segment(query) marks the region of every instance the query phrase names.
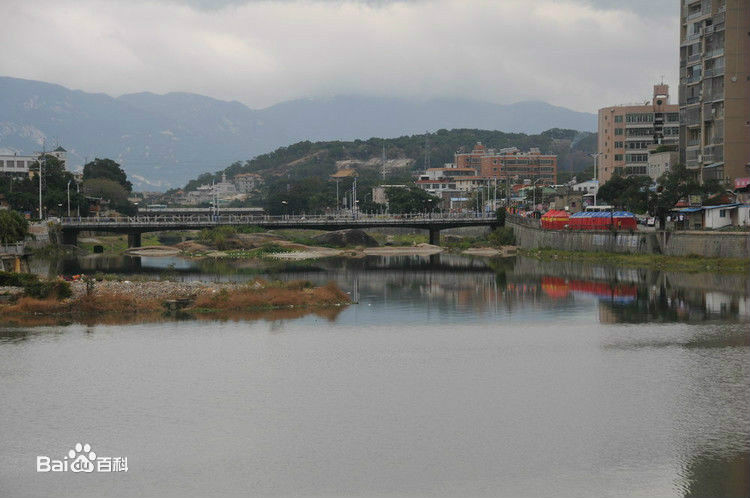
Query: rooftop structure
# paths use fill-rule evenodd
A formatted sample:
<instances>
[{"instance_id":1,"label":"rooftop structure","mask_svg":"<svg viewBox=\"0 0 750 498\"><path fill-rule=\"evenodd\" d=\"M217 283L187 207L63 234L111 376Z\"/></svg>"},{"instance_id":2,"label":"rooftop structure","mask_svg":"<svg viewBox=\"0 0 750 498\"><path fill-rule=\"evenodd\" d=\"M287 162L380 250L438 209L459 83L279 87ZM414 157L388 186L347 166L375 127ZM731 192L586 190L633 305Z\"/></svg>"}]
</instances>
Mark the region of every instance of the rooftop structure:
<instances>
[{"instance_id":1,"label":"rooftop structure","mask_svg":"<svg viewBox=\"0 0 750 498\"><path fill-rule=\"evenodd\" d=\"M669 103L669 86L664 84L656 84L653 89L653 99L642 104L612 106L598 109L598 140L596 164L596 177L602 184L609 180L616 172L623 176L648 175L648 151L658 145L677 144L679 137L679 126L680 118L678 105Z\"/></svg>"}]
</instances>

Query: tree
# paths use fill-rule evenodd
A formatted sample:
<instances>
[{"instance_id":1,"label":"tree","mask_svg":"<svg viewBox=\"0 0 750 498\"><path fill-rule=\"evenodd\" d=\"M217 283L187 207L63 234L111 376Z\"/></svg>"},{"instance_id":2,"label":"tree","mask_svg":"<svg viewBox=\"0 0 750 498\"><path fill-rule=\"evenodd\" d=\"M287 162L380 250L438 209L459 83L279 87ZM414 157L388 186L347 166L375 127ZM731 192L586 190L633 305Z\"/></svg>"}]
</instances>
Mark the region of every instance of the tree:
<instances>
[{"instance_id":1,"label":"tree","mask_svg":"<svg viewBox=\"0 0 750 498\"><path fill-rule=\"evenodd\" d=\"M681 199L686 198L691 195L697 195L701 193L702 189L700 185L694 177L683 165L678 165L672 170L666 173L658 179L659 186L649 194L649 213L658 219L660 228L664 228L666 217L669 213Z\"/></svg>"},{"instance_id":2,"label":"tree","mask_svg":"<svg viewBox=\"0 0 750 498\"><path fill-rule=\"evenodd\" d=\"M38 175L40 162L43 166L43 193L42 197L43 207L46 214L64 215L67 210L68 188L69 181L71 186L70 195L71 206L76 207L80 206L82 214L86 214L88 206L87 200L76 192L74 175L66 170L64 162L51 155L41 156L29 166L32 176L5 180L0 182L0 192L4 195L13 209L34 215L38 215L39 192L39 180Z\"/></svg>"},{"instance_id":3,"label":"tree","mask_svg":"<svg viewBox=\"0 0 750 498\"><path fill-rule=\"evenodd\" d=\"M18 212L10 210L0 210L0 243L5 244L10 244L24 240L28 233L28 221Z\"/></svg>"},{"instance_id":4,"label":"tree","mask_svg":"<svg viewBox=\"0 0 750 498\"><path fill-rule=\"evenodd\" d=\"M94 178L83 181L83 190L88 196L102 199L109 202L111 208L123 214L131 215L135 213L136 209L134 205L128 201L128 191L118 182L109 179L101 178Z\"/></svg>"},{"instance_id":5,"label":"tree","mask_svg":"<svg viewBox=\"0 0 750 498\"><path fill-rule=\"evenodd\" d=\"M431 211L439 208L440 198L432 195L414 185L406 188L394 187L386 189L388 201L389 211L393 213L413 213Z\"/></svg>"},{"instance_id":6,"label":"tree","mask_svg":"<svg viewBox=\"0 0 750 498\"><path fill-rule=\"evenodd\" d=\"M615 174L610 180L600 187L597 194L598 199L617 208L637 213L645 213L648 209L649 189L652 183L650 177L640 176L635 176L625 177Z\"/></svg>"},{"instance_id":7,"label":"tree","mask_svg":"<svg viewBox=\"0 0 750 498\"><path fill-rule=\"evenodd\" d=\"M119 183L128 193L132 191L132 184L127 179L127 175L118 163L110 159L105 158L103 159L97 158L83 166L83 177L84 181L92 179L107 179Z\"/></svg>"}]
</instances>

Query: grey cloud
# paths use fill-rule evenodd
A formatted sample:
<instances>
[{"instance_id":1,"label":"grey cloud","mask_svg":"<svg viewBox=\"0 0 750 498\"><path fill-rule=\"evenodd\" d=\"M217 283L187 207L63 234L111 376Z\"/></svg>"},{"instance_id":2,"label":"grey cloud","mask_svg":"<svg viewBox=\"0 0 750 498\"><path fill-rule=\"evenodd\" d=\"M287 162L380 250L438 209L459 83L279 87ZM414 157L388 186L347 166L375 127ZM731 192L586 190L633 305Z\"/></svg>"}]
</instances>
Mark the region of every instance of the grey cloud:
<instances>
[{"instance_id":1,"label":"grey cloud","mask_svg":"<svg viewBox=\"0 0 750 498\"><path fill-rule=\"evenodd\" d=\"M117 94L141 91L189 91L259 107L294 98L346 94L380 95L417 98L460 97L506 103L522 100L542 100L588 112L601 106L647 98L652 84L663 75L673 84L677 70L677 15L668 15L675 2L636 0L616 3L610 0L544 1L515 0L466 2L462 0L404 1L308 1L160 0L81 0L63 5L53 0L40 0L32 5L21 0L5 0L0 6L0 15L7 21L0 35L0 45L6 49L0 64L0 74L54 82L75 88Z\"/></svg>"}]
</instances>

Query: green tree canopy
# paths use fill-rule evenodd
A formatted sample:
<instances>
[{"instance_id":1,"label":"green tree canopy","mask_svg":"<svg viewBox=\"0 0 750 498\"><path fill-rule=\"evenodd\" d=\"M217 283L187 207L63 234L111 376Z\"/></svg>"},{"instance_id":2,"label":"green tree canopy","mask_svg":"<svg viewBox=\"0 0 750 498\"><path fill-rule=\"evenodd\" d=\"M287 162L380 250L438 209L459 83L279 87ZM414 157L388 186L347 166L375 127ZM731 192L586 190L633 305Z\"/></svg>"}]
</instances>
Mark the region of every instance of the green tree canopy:
<instances>
[{"instance_id":1,"label":"green tree canopy","mask_svg":"<svg viewBox=\"0 0 750 498\"><path fill-rule=\"evenodd\" d=\"M0 243L9 244L24 240L28 233L28 221L18 212L10 210L0 210Z\"/></svg>"},{"instance_id":2,"label":"green tree canopy","mask_svg":"<svg viewBox=\"0 0 750 498\"><path fill-rule=\"evenodd\" d=\"M134 214L136 210L134 205L128 201L128 191L119 183L110 179L100 178L94 178L83 181L83 189L87 196L99 198L109 202L112 209L124 214Z\"/></svg>"},{"instance_id":3,"label":"green tree canopy","mask_svg":"<svg viewBox=\"0 0 750 498\"><path fill-rule=\"evenodd\" d=\"M601 186L597 194L597 199L612 205L618 209L622 209L636 213L644 213L648 211L649 188L652 183L651 178L644 176L636 176L624 177L619 175L615 175L607 182Z\"/></svg>"},{"instance_id":4,"label":"green tree canopy","mask_svg":"<svg viewBox=\"0 0 750 498\"><path fill-rule=\"evenodd\" d=\"M118 163L110 159L104 158L105 159L96 158L84 166L83 173L83 181L93 179L107 179L118 183L128 192L132 192L132 184L127 179L127 175Z\"/></svg>"},{"instance_id":5,"label":"green tree canopy","mask_svg":"<svg viewBox=\"0 0 750 498\"><path fill-rule=\"evenodd\" d=\"M406 188L393 187L386 189L389 211L393 213L412 213L432 211L439 208L440 198L432 195L414 185Z\"/></svg>"}]
</instances>

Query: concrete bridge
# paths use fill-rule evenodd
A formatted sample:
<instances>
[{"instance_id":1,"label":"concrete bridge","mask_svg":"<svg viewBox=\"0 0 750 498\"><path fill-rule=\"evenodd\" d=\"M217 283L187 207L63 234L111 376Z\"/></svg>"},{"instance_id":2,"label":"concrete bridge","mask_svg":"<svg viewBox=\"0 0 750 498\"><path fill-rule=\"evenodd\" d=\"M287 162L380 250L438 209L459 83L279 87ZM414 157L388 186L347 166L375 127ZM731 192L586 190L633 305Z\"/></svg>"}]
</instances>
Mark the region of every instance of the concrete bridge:
<instances>
[{"instance_id":1,"label":"concrete bridge","mask_svg":"<svg viewBox=\"0 0 750 498\"><path fill-rule=\"evenodd\" d=\"M442 229L478 226L498 226L493 212L483 216L483 213L452 213L446 214L373 215L361 214L354 216L329 215L295 216L243 215L225 215L211 216L199 215L177 216L157 216L66 218L61 219L62 240L64 244L77 245L77 235L84 231L128 234L128 247L141 247L141 234L146 232L163 231L193 230L225 226L256 226L267 229L294 229L337 230L359 228L380 228L384 227L425 229L429 231L429 240L431 244L439 244L439 234Z\"/></svg>"}]
</instances>

